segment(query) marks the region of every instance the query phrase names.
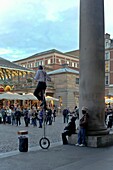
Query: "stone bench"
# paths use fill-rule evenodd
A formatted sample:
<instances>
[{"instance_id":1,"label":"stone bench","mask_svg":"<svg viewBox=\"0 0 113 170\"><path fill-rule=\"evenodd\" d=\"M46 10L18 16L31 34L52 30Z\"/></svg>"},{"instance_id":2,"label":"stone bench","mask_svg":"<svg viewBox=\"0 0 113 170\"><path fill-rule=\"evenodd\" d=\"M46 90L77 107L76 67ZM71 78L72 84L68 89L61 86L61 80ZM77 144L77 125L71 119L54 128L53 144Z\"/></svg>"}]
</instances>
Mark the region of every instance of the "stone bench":
<instances>
[{"instance_id":1,"label":"stone bench","mask_svg":"<svg viewBox=\"0 0 113 170\"><path fill-rule=\"evenodd\" d=\"M96 147L94 148L100 147L113 146L113 133L111 133L111 134L99 136L87 136L86 139L88 148L89 147ZM72 134L72 135L68 137L68 144L75 145L77 143L78 135L76 134Z\"/></svg>"},{"instance_id":2,"label":"stone bench","mask_svg":"<svg viewBox=\"0 0 113 170\"><path fill-rule=\"evenodd\" d=\"M70 136L68 136L68 144L76 145L75 144L77 143L78 135L77 134L73 134Z\"/></svg>"}]
</instances>

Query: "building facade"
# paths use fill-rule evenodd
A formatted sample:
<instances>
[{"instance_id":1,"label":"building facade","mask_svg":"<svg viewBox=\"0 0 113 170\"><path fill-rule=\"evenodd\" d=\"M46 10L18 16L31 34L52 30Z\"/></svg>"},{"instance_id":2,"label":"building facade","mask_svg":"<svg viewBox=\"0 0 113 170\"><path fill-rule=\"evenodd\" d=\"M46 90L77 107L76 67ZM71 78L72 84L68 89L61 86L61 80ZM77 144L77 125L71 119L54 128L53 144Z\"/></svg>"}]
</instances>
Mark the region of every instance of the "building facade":
<instances>
[{"instance_id":1,"label":"building facade","mask_svg":"<svg viewBox=\"0 0 113 170\"><path fill-rule=\"evenodd\" d=\"M107 96L112 95L113 97L113 39L110 38L110 34L105 34L105 95Z\"/></svg>"},{"instance_id":2,"label":"building facade","mask_svg":"<svg viewBox=\"0 0 113 170\"><path fill-rule=\"evenodd\" d=\"M79 97L79 91L77 85L76 87L72 85L74 84L76 77L78 82L79 82L79 76L73 72L74 75L72 76L72 73L70 73L62 72L62 73L54 72L54 70L57 70L62 69L63 65L67 64L69 69L76 70L74 71L79 71L79 50L75 50L64 53L54 49L39 53L26 58L20 60L14 61L14 63L19 65L28 69L31 69L35 71L37 70L39 65L43 65L45 69L48 73L53 73L50 75L52 78L52 82L50 83L48 83L48 87L46 92L48 96L49 95L56 97L61 96L59 97L64 98L63 102L64 106L68 107L69 104L71 99L70 97L63 97L64 96L69 96L69 95L73 98L71 94L72 93L68 94L68 92L75 88L75 92L74 90L73 93L76 96L74 100L75 105L79 103L77 101ZM105 36L105 96L113 95L113 39L110 38L110 34L106 33ZM63 89L67 89L65 90L65 94L63 93ZM31 93L33 90L33 89L29 89ZM74 79L72 77L75 76ZM71 88L72 86L74 87L72 88ZM64 84L64 88L63 86ZM65 100L66 98L66 102Z\"/></svg>"},{"instance_id":3,"label":"building facade","mask_svg":"<svg viewBox=\"0 0 113 170\"><path fill-rule=\"evenodd\" d=\"M20 60L14 61L14 63L19 65L30 69L37 70L37 69L39 65L43 65L46 69L47 71L51 71L61 68L63 64L67 64L68 66L69 67L73 69L79 70L79 61L78 50L75 52L74 50L71 54L71 51L68 55L68 51L67 53L63 53L54 49L51 50L39 53L36 54L26 58Z\"/></svg>"},{"instance_id":4,"label":"building facade","mask_svg":"<svg viewBox=\"0 0 113 170\"><path fill-rule=\"evenodd\" d=\"M78 105L79 93L79 71L74 70L69 68L70 67L64 66L63 68L59 69L49 72L48 73L50 77L51 75L51 79L54 83L55 92L54 95L57 99L58 97L60 101L59 103L59 107L63 108L61 109L68 108L71 110L73 110L76 104L77 105Z\"/></svg>"},{"instance_id":5,"label":"building facade","mask_svg":"<svg viewBox=\"0 0 113 170\"><path fill-rule=\"evenodd\" d=\"M48 73L51 76L52 80L51 82L48 82L47 86L46 95L52 96L60 99L59 106L63 108L68 107L71 109L73 109L76 103L78 105L78 94L79 74L79 63L78 50L76 51L70 52L70 54L61 52L53 49L54 50L51 50L36 54L27 58L25 58L21 60L15 61L14 63L26 68L33 69L31 70L37 71L39 65L43 65L45 69ZM32 88L26 88L26 93L28 89L28 91L32 92L34 91L33 85L33 81L32 83ZM67 67L68 65L68 68L64 68L65 66ZM34 86L35 88L36 86L36 85Z\"/></svg>"}]
</instances>

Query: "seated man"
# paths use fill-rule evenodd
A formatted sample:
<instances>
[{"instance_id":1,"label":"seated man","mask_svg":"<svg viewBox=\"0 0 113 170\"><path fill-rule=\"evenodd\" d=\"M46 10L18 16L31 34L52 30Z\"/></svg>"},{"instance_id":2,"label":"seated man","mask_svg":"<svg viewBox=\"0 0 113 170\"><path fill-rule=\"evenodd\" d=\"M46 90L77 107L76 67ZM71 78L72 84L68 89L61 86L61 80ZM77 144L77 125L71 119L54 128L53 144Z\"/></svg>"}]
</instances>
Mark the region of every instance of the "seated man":
<instances>
[{"instance_id":1,"label":"seated man","mask_svg":"<svg viewBox=\"0 0 113 170\"><path fill-rule=\"evenodd\" d=\"M110 128L111 130L113 123L113 113L111 116L111 114L107 116L107 128Z\"/></svg>"},{"instance_id":2,"label":"seated man","mask_svg":"<svg viewBox=\"0 0 113 170\"><path fill-rule=\"evenodd\" d=\"M75 122L76 118L74 117L72 117L70 122L68 124L64 129L64 132L62 134L62 140L64 145L68 144L68 142L66 136L72 136L70 135L75 134L76 130L76 127Z\"/></svg>"}]
</instances>

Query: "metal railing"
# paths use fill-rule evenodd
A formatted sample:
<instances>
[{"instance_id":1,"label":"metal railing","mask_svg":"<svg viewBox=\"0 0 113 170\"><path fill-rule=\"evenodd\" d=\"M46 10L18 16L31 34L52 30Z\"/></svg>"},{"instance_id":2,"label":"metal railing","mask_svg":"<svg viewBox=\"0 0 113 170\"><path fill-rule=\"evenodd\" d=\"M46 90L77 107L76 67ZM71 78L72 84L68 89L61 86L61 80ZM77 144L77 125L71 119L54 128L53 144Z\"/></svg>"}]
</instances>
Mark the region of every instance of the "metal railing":
<instances>
[{"instance_id":1,"label":"metal railing","mask_svg":"<svg viewBox=\"0 0 113 170\"><path fill-rule=\"evenodd\" d=\"M24 89L27 88L25 89L30 88L32 88L30 89L35 88L36 88L37 83L35 82L28 82L30 83L25 82L21 82L15 85L14 86L14 90ZM50 88L54 89L54 83L52 82L47 82L47 87Z\"/></svg>"}]
</instances>

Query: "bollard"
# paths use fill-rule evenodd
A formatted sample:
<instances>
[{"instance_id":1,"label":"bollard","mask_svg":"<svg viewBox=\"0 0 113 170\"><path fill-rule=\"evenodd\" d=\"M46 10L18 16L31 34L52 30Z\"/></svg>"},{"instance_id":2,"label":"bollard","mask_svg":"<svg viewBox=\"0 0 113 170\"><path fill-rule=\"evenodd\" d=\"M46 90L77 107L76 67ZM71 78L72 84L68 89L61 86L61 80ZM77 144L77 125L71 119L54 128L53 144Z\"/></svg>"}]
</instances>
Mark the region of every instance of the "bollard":
<instances>
[{"instance_id":1,"label":"bollard","mask_svg":"<svg viewBox=\"0 0 113 170\"><path fill-rule=\"evenodd\" d=\"M18 131L18 132L19 137L18 135L19 142L19 151L22 152L27 152L28 150L28 131L22 130L20 131Z\"/></svg>"}]
</instances>

